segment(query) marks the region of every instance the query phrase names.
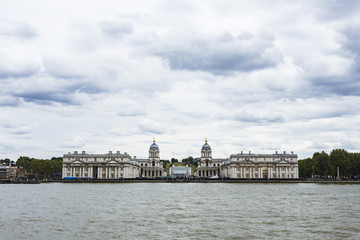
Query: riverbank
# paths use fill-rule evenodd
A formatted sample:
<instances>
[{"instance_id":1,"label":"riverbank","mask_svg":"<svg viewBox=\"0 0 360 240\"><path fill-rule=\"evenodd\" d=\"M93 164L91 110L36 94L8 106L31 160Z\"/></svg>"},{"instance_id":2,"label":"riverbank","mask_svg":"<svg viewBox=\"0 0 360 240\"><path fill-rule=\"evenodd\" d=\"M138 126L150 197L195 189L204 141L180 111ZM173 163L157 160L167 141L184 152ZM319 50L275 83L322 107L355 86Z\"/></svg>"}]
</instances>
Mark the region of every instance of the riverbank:
<instances>
[{"instance_id":1,"label":"riverbank","mask_svg":"<svg viewBox=\"0 0 360 240\"><path fill-rule=\"evenodd\" d=\"M286 183L306 183L329 184L360 184L360 181L336 180L321 180L313 179L309 180L297 179L266 179L268 180L260 179L126 179L118 180L114 179L80 180L66 180L60 179L52 180L54 179L40 180L19 180L1 179L0 184L29 184L52 183L107 183L191 183L189 182L197 183L255 183L269 184Z\"/></svg>"}]
</instances>

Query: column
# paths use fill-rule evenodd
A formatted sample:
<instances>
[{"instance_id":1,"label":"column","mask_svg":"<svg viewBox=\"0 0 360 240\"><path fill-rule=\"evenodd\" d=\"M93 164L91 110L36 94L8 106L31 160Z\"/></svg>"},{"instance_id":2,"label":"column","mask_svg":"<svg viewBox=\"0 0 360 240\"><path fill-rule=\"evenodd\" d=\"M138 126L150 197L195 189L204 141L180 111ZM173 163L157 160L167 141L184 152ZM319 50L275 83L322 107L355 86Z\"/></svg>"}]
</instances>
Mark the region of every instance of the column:
<instances>
[{"instance_id":1,"label":"column","mask_svg":"<svg viewBox=\"0 0 360 240\"><path fill-rule=\"evenodd\" d=\"M119 168L115 167L115 178L118 179L118 169Z\"/></svg>"},{"instance_id":2,"label":"column","mask_svg":"<svg viewBox=\"0 0 360 240\"><path fill-rule=\"evenodd\" d=\"M268 167L268 178L272 178L272 167Z\"/></svg>"},{"instance_id":3,"label":"column","mask_svg":"<svg viewBox=\"0 0 360 240\"><path fill-rule=\"evenodd\" d=\"M105 167L105 179L108 179L108 167Z\"/></svg>"},{"instance_id":4,"label":"column","mask_svg":"<svg viewBox=\"0 0 360 240\"><path fill-rule=\"evenodd\" d=\"M62 169L62 178L66 177L65 176L65 166L63 166Z\"/></svg>"},{"instance_id":5,"label":"column","mask_svg":"<svg viewBox=\"0 0 360 240\"><path fill-rule=\"evenodd\" d=\"M289 170L287 166L285 169L285 178L288 178L289 172Z\"/></svg>"}]
</instances>

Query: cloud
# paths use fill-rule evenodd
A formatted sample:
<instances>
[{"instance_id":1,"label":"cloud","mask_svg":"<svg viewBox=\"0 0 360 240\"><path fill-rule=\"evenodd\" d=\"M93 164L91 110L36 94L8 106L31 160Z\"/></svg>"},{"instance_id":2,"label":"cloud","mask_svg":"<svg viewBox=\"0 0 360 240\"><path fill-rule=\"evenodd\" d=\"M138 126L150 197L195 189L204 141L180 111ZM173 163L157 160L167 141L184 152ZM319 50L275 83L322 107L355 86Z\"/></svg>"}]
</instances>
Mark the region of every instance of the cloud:
<instances>
[{"instance_id":1,"label":"cloud","mask_svg":"<svg viewBox=\"0 0 360 240\"><path fill-rule=\"evenodd\" d=\"M103 33L108 36L111 37L117 38L121 38L125 35L130 34L133 32L133 26L130 24L125 22L111 21L107 20L109 21L102 21L98 23L99 26L102 32Z\"/></svg>"},{"instance_id":2,"label":"cloud","mask_svg":"<svg viewBox=\"0 0 360 240\"><path fill-rule=\"evenodd\" d=\"M61 144L62 147L65 148L81 148L85 146L86 144L85 140L82 137L76 136L72 138L70 138L64 139Z\"/></svg>"},{"instance_id":3,"label":"cloud","mask_svg":"<svg viewBox=\"0 0 360 240\"><path fill-rule=\"evenodd\" d=\"M218 75L228 74L232 72L247 72L255 70L259 70L273 67L282 61L282 57L278 50L273 46L273 37L268 35L264 35L256 37L247 32L237 35L233 35L228 32L218 35L207 35L194 36L187 39L176 44L169 42L163 44L153 51L154 54L166 60L170 68L174 70L206 71Z\"/></svg>"},{"instance_id":4,"label":"cloud","mask_svg":"<svg viewBox=\"0 0 360 240\"><path fill-rule=\"evenodd\" d=\"M152 120L146 119L141 119L138 124L138 127L140 131L144 133L157 134L162 134L166 133L166 131L165 126L158 122Z\"/></svg>"},{"instance_id":5,"label":"cloud","mask_svg":"<svg viewBox=\"0 0 360 240\"><path fill-rule=\"evenodd\" d=\"M26 135L31 133L32 132L32 128L30 126L26 125L19 125L9 124L5 124L4 127L8 129L11 134L20 135Z\"/></svg>"},{"instance_id":6,"label":"cloud","mask_svg":"<svg viewBox=\"0 0 360 240\"><path fill-rule=\"evenodd\" d=\"M119 110L116 114L121 117L131 117L142 116L146 114L146 113L143 109L135 107L133 108L129 106L129 108L123 108L120 112Z\"/></svg>"},{"instance_id":7,"label":"cloud","mask_svg":"<svg viewBox=\"0 0 360 240\"><path fill-rule=\"evenodd\" d=\"M16 98L21 98L26 102L31 102L43 105L54 104L52 103L71 104L79 104L73 96L73 95L66 92L55 91L53 92L39 90L37 91L26 91L14 93L13 96L18 97Z\"/></svg>"},{"instance_id":8,"label":"cloud","mask_svg":"<svg viewBox=\"0 0 360 240\"><path fill-rule=\"evenodd\" d=\"M0 24L0 35L3 35L18 38L24 39L28 39L35 38L39 36L38 30L35 28L27 24L19 22L9 21L1 21Z\"/></svg>"},{"instance_id":9,"label":"cloud","mask_svg":"<svg viewBox=\"0 0 360 240\"><path fill-rule=\"evenodd\" d=\"M280 123L284 122L284 117L281 115L276 113L269 112L267 116L261 116L244 111L237 113L234 115L234 119L238 121L245 122L253 123L255 124L274 123Z\"/></svg>"},{"instance_id":10,"label":"cloud","mask_svg":"<svg viewBox=\"0 0 360 240\"><path fill-rule=\"evenodd\" d=\"M20 105L21 103L20 99L18 98L16 98L8 96L1 96L0 99L0 106L5 107L15 107Z\"/></svg>"},{"instance_id":11,"label":"cloud","mask_svg":"<svg viewBox=\"0 0 360 240\"><path fill-rule=\"evenodd\" d=\"M40 66L39 62L34 59L32 59L28 57L15 57L1 51L1 48L0 50L0 79L11 78L25 78L34 75L40 71Z\"/></svg>"}]
</instances>

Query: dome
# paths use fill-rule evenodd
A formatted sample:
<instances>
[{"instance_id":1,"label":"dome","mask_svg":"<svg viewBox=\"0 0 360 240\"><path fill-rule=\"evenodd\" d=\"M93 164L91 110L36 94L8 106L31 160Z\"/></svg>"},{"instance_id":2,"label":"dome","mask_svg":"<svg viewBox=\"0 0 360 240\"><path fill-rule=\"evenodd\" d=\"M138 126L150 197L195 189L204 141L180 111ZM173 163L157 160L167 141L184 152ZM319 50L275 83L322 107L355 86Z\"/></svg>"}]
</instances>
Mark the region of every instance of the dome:
<instances>
[{"instance_id":1,"label":"dome","mask_svg":"<svg viewBox=\"0 0 360 240\"><path fill-rule=\"evenodd\" d=\"M157 144L155 142L155 138L153 141L153 144L151 145L149 150L159 150L159 148Z\"/></svg>"},{"instance_id":2,"label":"dome","mask_svg":"<svg viewBox=\"0 0 360 240\"><path fill-rule=\"evenodd\" d=\"M209 144L208 145L207 140L205 140L205 144L203 145L201 150L211 150L211 148Z\"/></svg>"}]
</instances>

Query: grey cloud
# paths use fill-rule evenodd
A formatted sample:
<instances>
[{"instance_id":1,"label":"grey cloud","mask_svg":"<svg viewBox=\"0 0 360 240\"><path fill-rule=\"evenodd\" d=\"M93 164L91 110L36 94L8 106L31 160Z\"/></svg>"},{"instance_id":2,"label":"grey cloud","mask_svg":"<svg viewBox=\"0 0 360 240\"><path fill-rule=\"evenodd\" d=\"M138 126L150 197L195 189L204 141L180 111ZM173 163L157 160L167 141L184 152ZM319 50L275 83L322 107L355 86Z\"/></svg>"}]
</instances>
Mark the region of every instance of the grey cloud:
<instances>
[{"instance_id":1,"label":"grey cloud","mask_svg":"<svg viewBox=\"0 0 360 240\"><path fill-rule=\"evenodd\" d=\"M9 129L9 131L11 134L22 135L26 135L31 133L32 131L31 127L27 125L18 125L8 124L4 124L3 127L7 129Z\"/></svg>"},{"instance_id":2,"label":"grey cloud","mask_svg":"<svg viewBox=\"0 0 360 240\"><path fill-rule=\"evenodd\" d=\"M154 50L153 54L161 57L168 62L170 68L176 70L204 71L219 75L227 74L233 72L245 72L273 67L282 61L282 57L278 51L273 45L273 39L265 35L257 38L248 33L244 33L238 36L234 36L228 33L225 33L219 36L215 36L194 38L176 45L169 43Z\"/></svg>"},{"instance_id":3,"label":"grey cloud","mask_svg":"<svg viewBox=\"0 0 360 240\"><path fill-rule=\"evenodd\" d=\"M7 62L3 61L5 62L0 63L0 79L3 78L24 78L29 77L39 72L40 68L40 66L34 62L35 63L32 63L28 62L28 63L12 61L11 62Z\"/></svg>"},{"instance_id":4,"label":"grey cloud","mask_svg":"<svg viewBox=\"0 0 360 240\"><path fill-rule=\"evenodd\" d=\"M360 74L354 74L346 76L324 77L316 77L311 79L312 87L311 91L313 96L315 93L319 96L325 96L329 94L333 94L345 96L360 95L360 84L359 80L360 78Z\"/></svg>"},{"instance_id":5,"label":"grey cloud","mask_svg":"<svg viewBox=\"0 0 360 240\"><path fill-rule=\"evenodd\" d=\"M20 99L18 98L6 96L2 97L0 97L0 106L5 107L14 107L20 105L21 103Z\"/></svg>"},{"instance_id":6,"label":"grey cloud","mask_svg":"<svg viewBox=\"0 0 360 240\"><path fill-rule=\"evenodd\" d=\"M234 114L234 119L238 121L244 122L257 123L261 124L264 123L279 123L284 122L284 119L282 115L274 113L273 115L265 116L261 116L254 114L249 113L245 111L242 112Z\"/></svg>"},{"instance_id":7,"label":"grey cloud","mask_svg":"<svg viewBox=\"0 0 360 240\"><path fill-rule=\"evenodd\" d=\"M122 109L123 110L117 112L116 114L121 117L131 117L142 116L146 114L144 110L137 108L126 108Z\"/></svg>"},{"instance_id":8,"label":"grey cloud","mask_svg":"<svg viewBox=\"0 0 360 240\"><path fill-rule=\"evenodd\" d=\"M103 21L99 23L98 24L101 30L105 35L118 38L122 38L123 36L127 34L131 34L133 32L133 28L131 24L122 22L110 21Z\"/></svg>"},{"instance_id":9,"label":"grey cloud","mask_svg":"<svg viewBox=\"0 0 360 240\"><path fill-rule=\"evenodd\" d=\"M342 46L343 50L341 54L348 58L352 59L353 63L349 71L346 75L338 76L317 76L311 79L312 86L318 95L319 94L321 96L327 94L334 94L346 96L351 95L360 95L360 38L359 25L354 26L347 26L341 33L345 36L345 40L339 42Z\"/></svg>"},{"instance_id":10,"label":"grey cloud","mask_svg":"<svg viewBox=\"0 0 360 240\"><path fill-rule=\"evenodd\" d=\"M56 102L64 104L76 104L76 103L69 95L59 92L51 92L37 91L33 91L31 92L25 92L14 94L14 96L21 98L25 101L28 102L33 102L42 105L49 105L55 102Z\"/></svg>"},{"instance_id":11,"label":"grey cloud","mask_svg":"<svg viewBox=\"0 0 360 240\"><path fill-rule=\"evenodd\" d=\"M19 38L34 38L38 37L39 34L37 29L33 27L23 23L13 22L9 21L5 21L0 24L3 26L0 26L0 35L4 35Z\"/></svg>"},{"instance_id":12,"label":"grey cloud","mask_svg":"<svg viewBox=\"0 0 360 240\"><path fill-rule=\"evenodd\" d=\"M164 128L164 126L159 123L156 122L151 120L140 120L138 126L141 132L148 133L157 134L161 134L166 133L166 130Z\"/></svg>"},{"instance_id":13,"label":"grey cloud","mask_svg":"<svg viewBox=\"0 0 360 240\"><path fill-rule=\"evenodd\" d=\"M351 0L333 1L324 0L320 1L314 1L313 4L314 4L317 11L317 17L321 20L327 21L332 20L336 20L351 16L352 15L357 13L360 7L360 2L357 0Z\"/></svg>"}]
</instances>

